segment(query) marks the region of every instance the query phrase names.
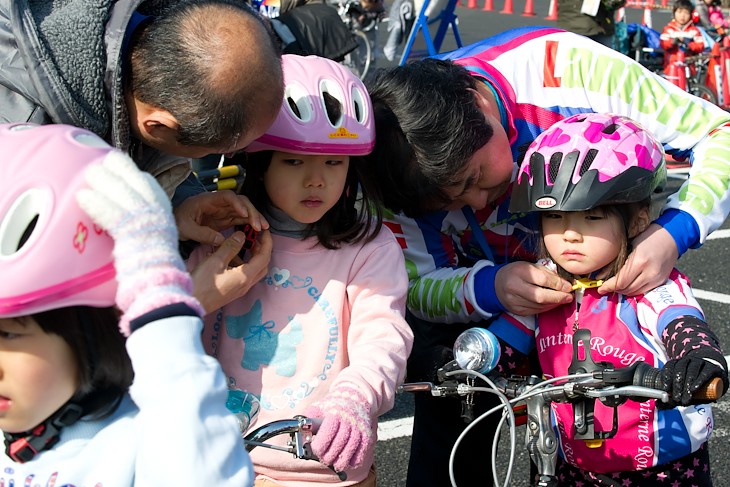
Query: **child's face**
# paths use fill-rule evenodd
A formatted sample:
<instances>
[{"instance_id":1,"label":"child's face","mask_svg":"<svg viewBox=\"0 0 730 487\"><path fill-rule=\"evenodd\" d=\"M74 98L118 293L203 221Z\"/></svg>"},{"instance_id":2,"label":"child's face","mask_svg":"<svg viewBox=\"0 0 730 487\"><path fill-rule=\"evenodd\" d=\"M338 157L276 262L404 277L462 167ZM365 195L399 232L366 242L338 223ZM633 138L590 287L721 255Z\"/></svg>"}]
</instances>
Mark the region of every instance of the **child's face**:
<instances>
[{"instance_id":1,"label":"child's face","mask_svg":"<svg viewBox=\"0 0 730 487\"><path fill-rule=\"evenodd\" d=\"M72 350L64 339L57 335L45 333L35 321L29 318L12 319L0 318L0 430L10 433L18 433L32 429L50 416L73 396L78 386L78 371Z\"/></svg>"},{"instance_id":2,"label":"child's face","mask_svg":"<svg viewBox=\"0 0 730 487\"><path fill-rule=\"evenodd\" d=\"M605 214L601 209L595 210L571 212L547 212L542 214L542 229L545 246L552 260L568 272L577 276L585 276L606 266L615 260L619 253L624 239L623 223L618 215L611 213Z\"/></svg>"},{"instance_id":3,"label":"child's face","mask_svg":"<svg viewBox=\"0 0 730 487\"><path fill-rule=\"evenodd\" d=\"M675 10L674 16L674 20L681 25L687 24L691 19L692 12L688 10L683 8Z\"/></svg>"},{"instance_id":4,"label":"child's face","mask_svg":"<svg viewBox=\"0 0 730 487\"><path fill-rule=\"evenodd\" d=\"M265 188L273 205L298 222L308 224L316 222L338 202L344 190L349 167L349 156L337 155L305 155L274 151L270 164L264 175Z\"/></svg>"}]
</instances>

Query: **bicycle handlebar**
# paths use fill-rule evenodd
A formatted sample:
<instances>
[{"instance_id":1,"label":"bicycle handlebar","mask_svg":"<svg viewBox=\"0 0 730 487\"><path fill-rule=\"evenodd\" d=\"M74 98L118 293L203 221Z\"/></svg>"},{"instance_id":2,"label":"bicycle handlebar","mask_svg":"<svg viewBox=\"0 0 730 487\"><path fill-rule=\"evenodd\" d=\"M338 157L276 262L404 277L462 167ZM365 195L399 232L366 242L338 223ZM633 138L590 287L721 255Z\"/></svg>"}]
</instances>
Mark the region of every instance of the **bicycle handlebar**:
<instances>
[{"instance_id":1,"label":"bicycle handlebar","mask_svg":"<svg viewBox=\"0 0 730 487\"><path fill-rule=\"evenodd\" d=\"M608 368L591 374L592 378L580 380L570 380L543 394L549 394L552 401L569 402L584 397L592 398L618 396L627 397L645 397L668 401L668 397L661 380L661 369L652 367L644 362L639 362L629 367L616 369ZM472 387L455 381L445 381L440 384L429 382L406 383L398 386L398 392L429 392L434 396L463 396L473 392ZM693 404L700 404L717 401L724 393L722 379L715 377L692 394ZM527 387L528 378L519 376L505 377L493 375L493 378L502 377L495 382L501 392L512 398L518 397ZM533 376L533 382L539 380Z\"/></svg>"},{"instance_id":2,"label":"bicycle handlebar","mask_svg":"<svg viewBox=\"0 0 730 487\"><path fill-rule=\"evenodd\" d=\"M298 415L293 418L274 421L263 425L243 436L243 440L246 450L250 452L257 447L263 447L291 453L299 459L319 461L319 459L311 450L310 444L313 436L318 430L321 425L321 419ZM271 438L287 434L291 437L287 447L282 447L265 443ZM347 480L347 474L343 471L336 471L332 465L327 466L343 481Z\"/></svg>"},{"instance_id":3,"label":"bicycle handlebar","mask_svg":"<svg viewBox=\"0 0 730 487\"><path fill-rule=\"evenodd\" d=\"M536 376L504 376L493 370L498 362L484 357L494 357L494 345L489 345L498 340L461 338L465 334L484 338L490 331L480 328L467 330L455 341L456 359L441 367L437 372L437 383L429 382L406 383L398 386L398 392L429 392L434 396L465 396L462 416L470 423L459 436L453 447L449 463L449 472L453 487L456 479L453 474L454 456L461 439L478 421L495 412L502 411L502 419L495 435L492 457L494 481L497 486L496 451L501 426L507 418L510 431L512 457L508 465L504 486L510 483L514 456L515 420L515 405L523 403L527 410L526 419L528 425L525 437L525 446L539 473L536 485L553 487L559 484L555 469L557 461L557 439L551 424L550 402L572 404L574 437L594 446L616 436L619 430L618 408L628 400L643 401L648 398L666 402L670 400L662 379L662 370L643 362L637 362L627 367L616 368L611 362L594 362L590 348L591 334L589 329L577 329L573 335L573 356L566 375L544 380ZM692 404L702 404L720 399L724 392L721 378L713 378L692 395ZM499 405L474 418L471 413L469 397L476 392L495 393L500 400ZM613 408L613 414L610 420L610 429L599 430L593 417L597 399L603 406ZM475 385L471 378L480 378L488 387ZM466 375L468 379L454 380L455 375ZM473 365L482 371L466 370Z\"/></svg>"}]
</instances>

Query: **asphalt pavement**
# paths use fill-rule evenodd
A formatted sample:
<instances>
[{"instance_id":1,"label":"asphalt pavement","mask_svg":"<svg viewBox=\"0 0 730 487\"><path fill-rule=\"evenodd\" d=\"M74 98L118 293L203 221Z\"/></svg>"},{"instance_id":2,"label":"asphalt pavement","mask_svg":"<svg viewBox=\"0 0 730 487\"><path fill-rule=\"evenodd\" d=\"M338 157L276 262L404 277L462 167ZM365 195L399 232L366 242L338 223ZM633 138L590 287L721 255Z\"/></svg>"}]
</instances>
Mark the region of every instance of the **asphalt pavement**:
<instances>
[{"instance_id":1,"label":"asphalt pavement","mask_svg":"<svg viewBox=\"0 0 730 487\"><path fill-rule=\"evenodd\" d=\"M730 259L730 223L726 222L700 249L690 250L680 260L677 267L690 278L695 294L704 310L708 321L718 334L726 354L730 353L730 283L725 277ZM404 487L409 455L413 405L411 396L405 394L397 397L395 408L381 418L378 443L376 449L376 463L379 487ZM529 25L556 25L553 21L546 20L549 6L548 0L534 0L535 16L522 16L527 0L515 0L512 6L514 14L501 14L507 0L493 0L493 11L483 11L484 5L491 0L476 0L478 4L476 10L461 6L457 8L459 34L465 45L511 28ZM730 445L730 399L724 399L713 407L715 418L715 429L710 442L711 466L715 487L730 487L730 456L727 452ZM509 485L516 487L527 487L528 458L521 446L524 433L522 428L517 429L517 449L513 479ZM650 19L655 29L660 30L670 19L669 10L653 9ZM505 431L497 461L498 471L504 472L509 460L507 453L508 442ZM644 9L626 8L628 22L641 22ZM490 461L492 438L484 438L484 461ZM450 31L444 42L442 50L450 50L457 46ZM681 182L681 175L674 175L667 188L668 192L676 190ZM377 60L379 68L397 64L381 58ZM414 49L425 49L421 40L415 44ZM383 40L387 34L383 29L379 34L379 39ZM474 479L474 486L484 485L478 479Z\"/></svg>"}]
</instances>

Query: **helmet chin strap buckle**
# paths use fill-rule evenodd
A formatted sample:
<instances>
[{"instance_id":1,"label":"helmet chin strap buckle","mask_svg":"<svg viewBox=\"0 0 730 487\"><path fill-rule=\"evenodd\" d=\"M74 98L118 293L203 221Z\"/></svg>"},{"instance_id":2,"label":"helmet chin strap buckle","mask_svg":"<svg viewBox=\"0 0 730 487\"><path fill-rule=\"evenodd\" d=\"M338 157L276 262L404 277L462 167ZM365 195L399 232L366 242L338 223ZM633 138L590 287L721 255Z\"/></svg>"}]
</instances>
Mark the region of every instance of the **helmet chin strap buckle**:
<instances>
[{"instance_id":1,"label":"helmet chin strap buckle","mask_svg":"<svg viewBox=\"0 0 730 487\"><path fill-rule=\"evenodd\" d=\"M40 452L49 449L59 441L61 429L78 421L83 416L83 409L75 403L67 403L45 421L26 433L15 434L5 433L5 451L8 456L18 463L24 463L30 461Z\"/></svg>"}]
</instances>

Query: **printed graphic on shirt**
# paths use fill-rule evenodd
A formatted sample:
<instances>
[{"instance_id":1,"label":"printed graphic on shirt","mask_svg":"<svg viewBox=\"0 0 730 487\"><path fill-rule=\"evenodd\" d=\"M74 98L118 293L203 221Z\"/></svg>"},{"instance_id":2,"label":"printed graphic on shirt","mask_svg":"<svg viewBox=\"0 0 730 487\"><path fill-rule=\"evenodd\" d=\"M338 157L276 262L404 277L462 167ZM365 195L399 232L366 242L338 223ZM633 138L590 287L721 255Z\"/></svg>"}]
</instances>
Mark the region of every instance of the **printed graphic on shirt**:
<instances>
[{"instance_id":1,"label":"printed graphic on shirt","mask_svg":"<svg viewBox=\"0 0 730 487\"><path fill-rule=\"evenodd\" d=\"M249 370L256 370L262 365L268 365L274 367L279 375L289 377L293 376L296 370L296 346L302 341L302 325L295 321L290 322L286 333L272 331L276 324L272 321L262 322L262 306L261 301L257 300L249 312L239 316L230 316L226 318L226 331L229 337L236 339L243 339L245 343L244 353L241 362L243 368Z\"/></svg>"},{"instance_id":2,"label":"printed graphic on shirt","mask_svg":"<svg viewBox=\"0 0 730 487\"><path fill-rule=\"evenodd\" d=\"M260 283L260 291L248 310L245 305L236 312L230 312L223 319L226 338L237 340L242 345L235 348L240 351L240 376L234 371L229 371L229 380L242 390L246 390L246 384L256 383L260 386L262 379L269 385L261 390L258 398L261 409L270 411L295 409L303 399L309 396L327 379L340 351L341 329L339 306L333 306L328 299L327 280L320 286L309 274L303 277L286 268L273 267ZM299 307L288 316L281 311L284 303L299 303ZM319 337L313 347L305 339L305 332ZM319 360L311 360L318 349L321 355ZM301 349L306 341L307 350Z\"/></svg>"}]
</instances>

